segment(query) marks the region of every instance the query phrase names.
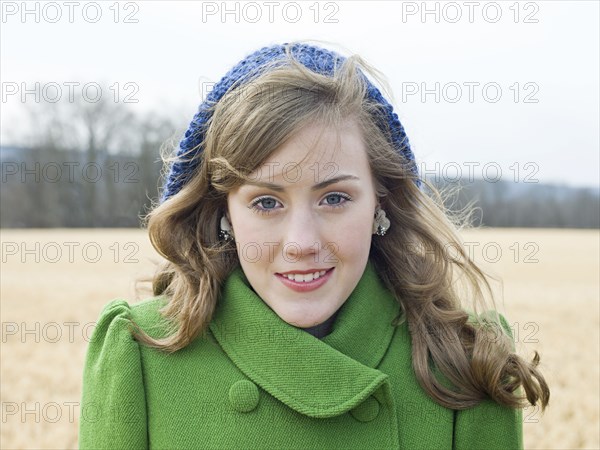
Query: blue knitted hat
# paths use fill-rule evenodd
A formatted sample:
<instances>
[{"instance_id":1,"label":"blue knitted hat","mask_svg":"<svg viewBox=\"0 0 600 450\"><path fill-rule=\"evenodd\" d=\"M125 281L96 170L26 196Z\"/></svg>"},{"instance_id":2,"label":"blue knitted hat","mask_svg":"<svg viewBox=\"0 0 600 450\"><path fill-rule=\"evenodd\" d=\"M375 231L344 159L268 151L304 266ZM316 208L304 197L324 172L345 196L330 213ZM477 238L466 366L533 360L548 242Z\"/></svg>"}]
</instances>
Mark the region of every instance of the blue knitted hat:
<instances>
[{"instance_id":1,"label":"blue knitted hat","mask_svg":"<svg viewBox=\"0 0 600 450\"><path fill-rule=\"evenodd\" d=\"M205 137L206 127L212 113L209 106L219 101L234 83L243 84L244 80L250 79L269 63L287 58L285 48L290 44L284 44L265 47L251 54L230 70L213 88L199 108L183 138L180 143L177 153L178 160L171 165L167 176L162 194L161 202L176 194L189 180L199 164L199 155L203 150L202 143ZM369 99L381 105L384 112L384 119L387 123L394 147L407 161L411 171L415 176L415 183L419 188L421 184L415 159L403 127L389 102L385 99L377 88L360 72L367 85L367 95ZM295 59L312 71L329 76L333 75L334 67L342 63L346 58L332 51L319 47L303 44L293 44L290 48L290 52Z\"/></svg>"}]
</instances>

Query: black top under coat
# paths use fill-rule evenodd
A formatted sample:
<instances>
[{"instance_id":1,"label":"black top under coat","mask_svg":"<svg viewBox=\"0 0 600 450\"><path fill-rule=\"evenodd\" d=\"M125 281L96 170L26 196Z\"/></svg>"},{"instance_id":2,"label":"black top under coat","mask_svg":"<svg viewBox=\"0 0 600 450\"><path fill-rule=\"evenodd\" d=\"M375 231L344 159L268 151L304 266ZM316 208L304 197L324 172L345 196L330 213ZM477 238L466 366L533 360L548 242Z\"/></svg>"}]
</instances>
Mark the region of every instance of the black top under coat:
<instances>
[{"instance_id":1,"label":"black top under coat","mask_svg":"<svg viewBox=\"0 0 600 450\"><path fill-rule=\"evenodd\" d=\"M339 311L339 308L333 315L324 322L320 324L310 327L304 328L300 328L303 330L316 337L320 339L328 335L332 331L332 327L336 317Z\"/></svg>"}]
</instances>

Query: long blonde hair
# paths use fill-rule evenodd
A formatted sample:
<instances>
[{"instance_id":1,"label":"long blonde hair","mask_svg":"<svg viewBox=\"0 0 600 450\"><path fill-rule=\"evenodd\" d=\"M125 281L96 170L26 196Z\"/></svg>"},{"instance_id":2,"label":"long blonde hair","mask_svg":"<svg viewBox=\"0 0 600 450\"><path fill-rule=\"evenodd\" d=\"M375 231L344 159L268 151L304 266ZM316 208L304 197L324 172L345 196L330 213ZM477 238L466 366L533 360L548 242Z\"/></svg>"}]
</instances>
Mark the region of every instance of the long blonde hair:
<instances>
[{"instance_id":1,"label":"long blonde hair","mask_svg":"<svg viewBox=\"0 0 600 450\"><path fill-rule=\"evenodd\" d=\"M171 326L165 338L152 338L134 323L136 340L168 353L182 349L207 329L217 305L222 284L239 262L234 243L218 239L219 220L226 210L227 193L246 180L282 143L303 126L316 120L325 125L337 125L344 119L353 118L362 130L378 198L392 225L384 238L372 240L370 258L381 279L397 299L401 310L393 325L406 321L411 335L413 367L420 385L438 404L455 409L470 408L488 396L500 404L521 407L540 401L543 410L549 402L549 388L538 368L539 354L529 363L513 351L514 344L495 314L487 314L484 321L476 311L497 311L486 275L469 256L458 233L468 220L468 213L453 216L444 206L443 196L428 181L422 180L428 191L419 188L405 158L392 146L389 131L381 126L381 107L368 99L364 79L359 75L361 71L386 86L378 72L357 55L349 57L336 68L332 77L313 72L294 59L288 48L285 64L279 63L242 85L234 85L212 109L196 172L177 194L160 204L156 204L146 218L151 243L166 261L153 277L153 293L169 300L160 312ZM470 313L464 309L460 299L467 294L473 300ZM449 389L435 376L435 369L457 388ZM164 158L165 168L177 159L173 156ZM525 397L517 395L520 385L525 390Z\"/></svg>"}]
</instances>

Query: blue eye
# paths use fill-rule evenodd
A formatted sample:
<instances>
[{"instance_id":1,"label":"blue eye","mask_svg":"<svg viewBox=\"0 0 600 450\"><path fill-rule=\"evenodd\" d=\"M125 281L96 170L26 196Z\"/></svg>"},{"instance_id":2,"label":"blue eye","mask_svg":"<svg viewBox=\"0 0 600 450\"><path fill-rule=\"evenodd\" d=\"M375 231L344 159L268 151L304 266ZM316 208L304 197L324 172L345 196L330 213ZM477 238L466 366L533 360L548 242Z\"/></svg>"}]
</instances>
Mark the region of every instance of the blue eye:
<instances>
[{"instance_id":1,"label":"blue eye","mask_svg":"<svg viewBox=\"0 0 600 450\"><path fill-rule=\"evenodd\" d=\"M259 197L251 203L249 207L255 212L261 214L270 214L272 210L276 209L275 207L277 202L274 198L270 197Z\"/></svg>"},{"instance_id":2,"label":"blue eye","mask_svg":"<svg viewBox=\"0 0 600 450\"><path fill-rule=\"evenodd\" d=\"M342 193L330 193L332 194L328 194L325 198L326 203L328 206L337 207L345 206L347 202L351 201L351 197L346 194Z\"/></svg>"},{"instance_id":3,"label":"blue eye","mask_svg":"<svg viewBox=\"0 0 600 450\"><path fill-rule=\"evenodd\" d=\"M265 209L273 209L276 205L277 202L274 199L270 198L265 198L257 202Z\"/></svg>"}]
</instances>

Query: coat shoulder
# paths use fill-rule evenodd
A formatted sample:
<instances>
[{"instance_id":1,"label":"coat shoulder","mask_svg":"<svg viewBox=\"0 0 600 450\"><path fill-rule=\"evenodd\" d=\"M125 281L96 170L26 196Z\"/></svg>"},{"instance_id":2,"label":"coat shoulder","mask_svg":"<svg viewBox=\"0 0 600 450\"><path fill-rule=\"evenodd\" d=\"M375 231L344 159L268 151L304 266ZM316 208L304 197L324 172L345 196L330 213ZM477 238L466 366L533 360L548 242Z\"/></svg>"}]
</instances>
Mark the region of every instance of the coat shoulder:
<instances>
[{"instance_id":1,"label":"coat shoulder","mask_svg":"<svg viewBox=\"0 0 600 450\"><path fill-rule=\"evenodd\" d=\"M131 316L131 308L125 300L115 299L106 304L101 312L88 345L84 366L80 421L79 426L79 448L113 448L117 447L140 448L147 448L146 415L146 404L139 347L131 335L129 327Z\"/></svg>"},{"instance_id":2,"label":"coat shoulder","mask_svg":"<svg viewBox=\"0 0 600 450\"><path fill-rule=\"evenodd\" d=\"M162 316L161 312L168 303L168 299L164 296L155 296L143 300L137 303L131 304L130 309L130 319L134 322L145 332L154 338L165 337L168 333L169 329L169 325L166 319Z\"/></svg>"}]
</instances>

